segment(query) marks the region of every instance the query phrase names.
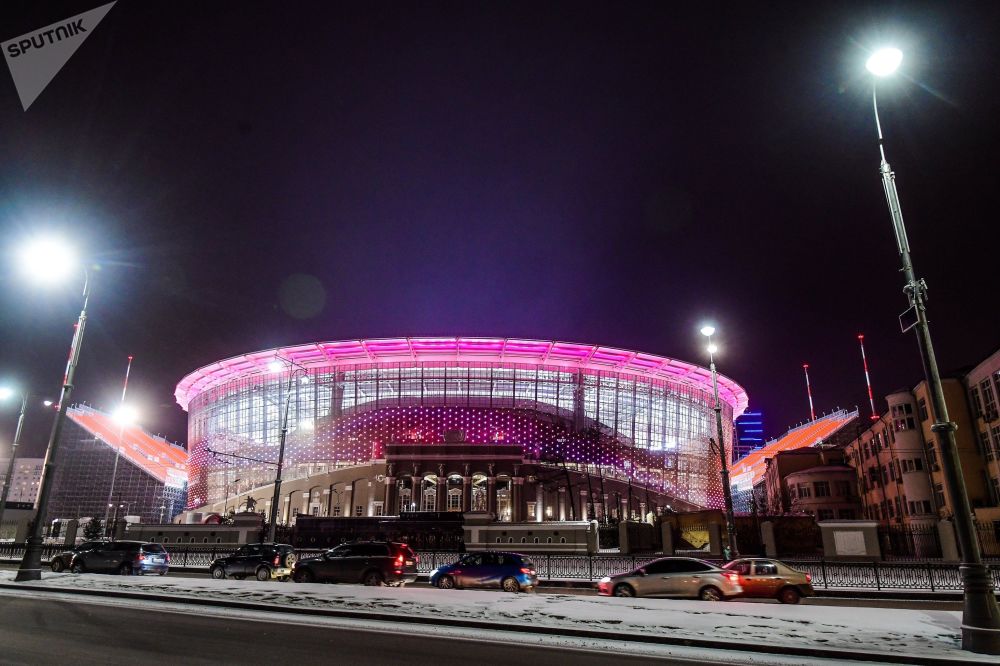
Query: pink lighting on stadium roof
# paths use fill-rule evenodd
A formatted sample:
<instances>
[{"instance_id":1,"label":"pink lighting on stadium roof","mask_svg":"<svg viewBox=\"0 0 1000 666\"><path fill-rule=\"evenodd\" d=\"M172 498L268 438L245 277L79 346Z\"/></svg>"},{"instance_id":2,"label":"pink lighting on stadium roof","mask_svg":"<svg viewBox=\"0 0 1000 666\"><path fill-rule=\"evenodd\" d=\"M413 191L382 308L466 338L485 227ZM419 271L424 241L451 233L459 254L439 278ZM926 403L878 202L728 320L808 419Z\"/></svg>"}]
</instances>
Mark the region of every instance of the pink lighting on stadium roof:
<instances>
[{"instance_id":1,"label":"pink lighting on stadium roof","mask_svg":"<svg viewBox=\"0 0 1000 666\"><path fill-rule=\"evenodd\" d=\"M205 366L185 376L175 388L176 402L186 411L192 398L201 392L239 378L272 372L269 367L277 357L286 359L302 367L319 369L367 362L374 363L445 361L467 361L530 364L599 371L604 370L682 383L710 392L712 388L710 371L706 368L670 358L604 346L564 342L508 338L412 337L321 342L284 347L240 355ZM734 417L744 413L748 403L746 391L730 378L719 375L720 397L733 408Z\"/></svg>"}]
</instances>

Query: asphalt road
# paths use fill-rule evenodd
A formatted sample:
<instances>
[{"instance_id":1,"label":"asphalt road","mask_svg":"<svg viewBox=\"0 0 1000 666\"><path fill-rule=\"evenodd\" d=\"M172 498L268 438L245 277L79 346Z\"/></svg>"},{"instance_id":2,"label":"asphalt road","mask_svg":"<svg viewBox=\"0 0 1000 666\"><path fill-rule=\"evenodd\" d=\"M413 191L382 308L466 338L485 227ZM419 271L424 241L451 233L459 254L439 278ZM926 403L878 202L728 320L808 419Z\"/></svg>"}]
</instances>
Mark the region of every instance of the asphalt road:
<instances>
[{"instance_id":1,"label":"asphalt road","mask_svg":"<svg viewBox=\"0 0 1000 666\"><path fill-rule=\"evenodd\" d=\"M265 664L338 662L352 664L432 664L436 666L483 664L566 663L582 666L594 664L687 664L699 662L674 657L634 656L607 649L598 650L523 643L524 638L427 636L414 626L389 630L304 624L302 617L289 621L270 621L247 617L214 617L207 609L190 612L158 609L154 604L120 606L83 600L50 599L14 594L0 594L0 661L4 664L130 664Z\"/></svg>"}]
</instances>

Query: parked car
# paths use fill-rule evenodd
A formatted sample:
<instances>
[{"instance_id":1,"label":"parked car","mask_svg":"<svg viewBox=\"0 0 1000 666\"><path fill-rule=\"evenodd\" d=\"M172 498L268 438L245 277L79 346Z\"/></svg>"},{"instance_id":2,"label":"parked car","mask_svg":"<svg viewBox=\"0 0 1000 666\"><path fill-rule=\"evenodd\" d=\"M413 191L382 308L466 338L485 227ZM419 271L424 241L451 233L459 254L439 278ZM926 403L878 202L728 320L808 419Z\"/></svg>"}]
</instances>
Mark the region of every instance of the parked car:
<instances>
[{"instance_id":1,"label":"parked car","mask_svg":"<svg viewBox=\"0 0 1000 666\"><path fill-rule=\"evenodd\" d=\"M296 559L293 546L286 544L256 543L243 545L232 555L215 559L211 564L209 570L213 579L221 579L229 577L241 580L250 575L260 581L267 581L272 579L287 580L291 575Z\"/></svg>"},{"instance_id":2,"label":"parked car","mask_svg":"<svg viewBox=\"0 0 1000 666\"><path fill-rule=\"evenodd\" d=\"M482 552L465 555L455 563L439 567L430 573L430 584L441 589L468 588L499 588L509 592L517 592L529 590L538 586L538 580L535 565L524 555L506 552Z\"/></svg>"},{"instance_id":3,"label":"parked car","mask_svg":"<svg viewBox=\"0 0 1000 666\"><path fill-rule=\"evenodd\" d=\"M73 556L70 569L74 573L86 573L93 572L116 573L124 575L155 573L162 576L168 572L170 556L161 544L141 541L110 541L98 543L91 549L78 552Z\"/></svg>"},{"instance_id":4,"label":"parked car","mask_svg":"<svg viewBox=\"0 0 1000 666\"><path fill-rule=\"evenodd\" d=\"M743 589L741 596L751 598L775 598L783 603L794 604L799 603L801 597L808 597L816 595L811 583L811 575L792 568L778 560L757 558L743 558L728 563L723 568L740 575L740 584Z\"/></svg>"},{"instance_id":5,"label":"parked car","mask_svg":"<svg viewBox=\"0 0 1000 666\"><path fill-rule=\"evenodd\" d=\"M100 540L95 541L86 541L76 545L69 549L61 553L52 556L50 562L50 566L53 572L59 572L70 569L73 557L79 552L90 550L105 541Z\"/></svg>"},{"instance_id":6,"label":"parked car","mask_svg":"<svg viewBox=\"0 0 1000 666\"><path fill-rule=\"evenodd\" d=\"M373 541L344 544L330 550L317 557L306 558L296 562L292 574L292 580L301 583L322 582L361 583L372 586L388 585L403 586L416 580L418 558L409 546L402 543Z\"/></svg>"},{"instance_id":7,"label":"parked car","mask_svg":"<svg viewBox=\"0 0 1000 666\"><path fill-rule=\"evenodd\" d=\"M706 561L684 557L666 557L649 563L632 571L601 579L598 584L599 595L624 597L649 596L696 598L707 601L725 600L739 595L742 591L737 573L724 570Z\"/></svg>"}]
</instances>

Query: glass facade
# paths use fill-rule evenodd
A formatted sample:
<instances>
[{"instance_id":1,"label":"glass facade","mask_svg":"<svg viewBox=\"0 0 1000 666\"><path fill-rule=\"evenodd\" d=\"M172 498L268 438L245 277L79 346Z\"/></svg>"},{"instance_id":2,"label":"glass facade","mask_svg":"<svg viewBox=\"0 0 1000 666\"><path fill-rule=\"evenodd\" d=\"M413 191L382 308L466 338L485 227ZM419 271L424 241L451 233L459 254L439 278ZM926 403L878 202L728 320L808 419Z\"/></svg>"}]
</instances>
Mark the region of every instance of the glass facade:
<instances>
[{"instance_id":1,"label":"glass facade","mask_svg":"<svg viewBox=\"0 0 1000 666\"><path fill-rule=\"evenodd\" d=\"M307 368L245 374L192 394L189 404L189 509L224 500L235 477L247 488L272 483L285 408L288 412L284 478L293 479L382 458L385 444L393 442L444 442L447 431L461 431L464 442L518 444L529 458L561 464L592 473L631 479L659 488L700 505L716 506L722 497L716 457L709 448L715 431L711 385L588 367L571 368L539 362L465 361L408 361L313 365ZM727 448L731 442L734 406L723 401Z\"/></svg>"}]
</instances>

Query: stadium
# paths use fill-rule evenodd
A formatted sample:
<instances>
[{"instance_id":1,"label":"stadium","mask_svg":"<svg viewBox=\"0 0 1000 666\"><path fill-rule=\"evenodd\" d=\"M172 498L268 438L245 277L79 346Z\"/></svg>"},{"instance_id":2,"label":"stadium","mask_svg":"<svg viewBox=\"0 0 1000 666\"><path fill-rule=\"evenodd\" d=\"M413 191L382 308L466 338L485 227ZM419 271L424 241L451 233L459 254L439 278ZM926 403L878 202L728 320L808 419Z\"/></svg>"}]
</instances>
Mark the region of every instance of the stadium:
<instances>
[{"instance_id":1,"label":"stadium","mask_svg":"<svg viewBox=\"0 0 1000 666\"><path fill-rule=\"evenodd\" d=\"M200 522L230 511L254 510L269 513L282 432L286 430L278 522L293 523L296 516L378 516L417 512L490 512L496 520L513 522L644 516L666 510L683 511L722 506L711 375L708 369L672 358L596 345L526 339L435 337L320 342L249 353L210 364L185 376L176 387L175 400L189 413L187 522ZM747 394L737 382L718 376L727 453L731 455L734 419L746 409Z\"/></svg>"}]
</instances>

